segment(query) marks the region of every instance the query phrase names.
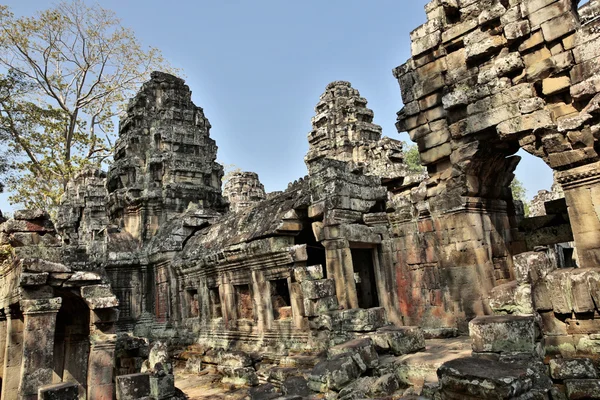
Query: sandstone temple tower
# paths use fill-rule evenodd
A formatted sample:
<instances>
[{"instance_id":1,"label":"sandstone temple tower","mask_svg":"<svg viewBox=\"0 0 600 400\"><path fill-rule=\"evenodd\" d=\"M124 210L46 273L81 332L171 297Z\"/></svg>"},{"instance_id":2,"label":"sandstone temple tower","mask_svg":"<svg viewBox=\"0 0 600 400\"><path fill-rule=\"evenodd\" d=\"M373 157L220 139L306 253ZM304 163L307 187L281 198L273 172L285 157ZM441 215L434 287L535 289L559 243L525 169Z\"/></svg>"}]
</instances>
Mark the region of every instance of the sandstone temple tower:
<instances>
[{"instance_id":1,"label":"sandstone temple tower","mask_svg":"<svg viewBox=\"0 0 600 400\"><path fill-rule=\"evenodd\" d=\"M149 239L155 234L159 227L174 216L185 211L190 203L198 204L200 208L223 210L224 203L221 193L221 180L224 168L216 162L217 145L209 136L210 124L202 110L191 102L191 92L182 79L163 73L155 72L129 105L126 117L121 121L119 137L115 147L115 157L107 176L108 204L110 217L134 237L140 239Z\"/></svg>"}]
</instances>

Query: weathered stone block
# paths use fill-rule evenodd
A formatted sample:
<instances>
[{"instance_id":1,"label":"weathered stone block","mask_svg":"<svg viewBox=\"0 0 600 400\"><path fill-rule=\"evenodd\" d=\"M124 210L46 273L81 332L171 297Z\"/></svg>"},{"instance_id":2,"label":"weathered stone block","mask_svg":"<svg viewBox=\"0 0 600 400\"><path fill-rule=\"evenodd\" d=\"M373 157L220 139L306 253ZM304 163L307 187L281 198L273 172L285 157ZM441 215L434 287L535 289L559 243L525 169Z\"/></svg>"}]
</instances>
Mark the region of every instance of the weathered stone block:
<instances>
[{"instance_id":1,"label":"weathered stone block","mask_svg":"<svg viewBox=\"0 0 600 400\"><path fill-rule=\"evenodd\" d=\"M220 366L232 367L236 368L249 367L253 365L252 360L248 354L240 351L225 351L220 354L218 358L218 362Z\"/></svg>"},{"instance_id":2,"label":"weathered stone block","mask_svg":"<svg viewBox=\"0 0 600 400\"><path fill-rule=\"evenodd\" d=\"M576 380L569 380L565 381L565 383L567 394L569 400L589 400L600 399L600 379L578 379Z\"/></svg>"},{"instance_id":3,"label":"weathered stone block","mask_svg":"<svg viewBox=\"0 0 600 400\"><path fill-rule=\"evenodd\" d=\"M534 352L536 345L536 340L538 336L533 316L486 316L473 319L469 324L469 330L472 343L473 352Z\"/></svg>"},{"instance_id":4,"label":"weathered stone block","mask_svg":"<svg viewBox=\"0 0 600 400\"><path fill-rule=\"evenodd\" d=\"M150 396L151 392L150 387L150 375L138 373L138 374L125 375L116 377L116 394L117 400L136 400L141 398Z\"/></svg>"},{"instance_id":5,"label":"weathered stone block","mask_svg":"<svg viewBox=\"0 0 600 400\"><path fill-rule=\"evenodd\" d=\"M519 366L483 358L475 358L471 357L452 360L443 364L437 371L441 388L440 392L443 399L473 398L482 399L509 399L516 398L532 389L533 385L532 379L528 376L527 365Z\"/></svg>"},{"instance_id":6,"label":"weathered stone block","mask_svg":"<svg viewBox=\"0 0 600 400\"><path fill-rule=\"evenodd\" d=\"M79 400L79 385L76 383L60 383L39 388L38 393L38 400Z\"/></svg>"},{"instance_id":7,"label":"weathered stone block","mask_svg":"<svg viewBox=\"0 0 600 400\"><path fill-rule=\"evenodd\" d=\"M365 332L374 331L387 324L385 309L381 307L365 309L355 309L345 310L332 314L332 318L337 321L341 321L341 328L343 331L358 332Z\"/></svg>"},{"instance_id":8,"label":"weathered stone block","mask_svg":"<svg viewBox=\"0 0 600 400\"><path fill-rule=\"evenodd\" d=\"M309 317L313 317L330 312L331 311L340 309L336 296L331 296L329 297L321 298L312 300L310 299L304 299L304 312L305 316Z\"/></svg>"},{"instance_id":9,"label":"weathered stone block","mask_svg":"<svg viewBox=\"0 0 600 400\"><path fill-rule=\"evenodd\" d=\"M330 297L331 296L335 296L335 281L331 279L320 279L322 280L303 281L301 284L303 296L305 300L308 299L312 300Z\"/></svg>"},{"instance_id":10,"label":"weathered stone block","mask_svg":"<svg viewBox=\"0 0 600 400\"><path fill-rule=\"evenodd\" d=\"M393 327L392 326L379 328L376 332L369 335L372 338L377 350L381 352L389 352L395 355L402 355L420 351L425 349L425 340L424 331L419 327L412 327L408 326L402 327Z\"/></svg>"},{"instance_id":11,"label":"weathered stone block","mask_svg":"<svg viewBox=\"0 0 600 400\"><path fill-rule=\"evenodd\" d=\"M223 374L222 382L235 385L240 385L255 386L259 384L258 377L254 368L250 367L235 367L219 366L218 371Z\"/></svg>"},{"instance_id":12,"label":"weathered stone block","mask_svg":"<svg viewBox=\"0 0 600 400\"><path fill-rule=\"evenodd\" d=\"M574 359L564 359L559 358L550 360L549 366L550 368L550 374L553 379L563 380L570 379L591 379L598 378L598 372L592 360L584 358Z\"/></svg>"},{"instance_id":13,"label":"weathered stone block","mask_svg":"<svg viewBox=\"0 0 600 400\"><path fill-rule=\"evenodd\" d=\"M323 265L312 265L314 266L300 267L296 267L293 271L294 275L294 279L298 282L302 282L308 280L320 280L324 278L323 269Z\"/></svg>"},{"instance_id":14,"label":"weathered stone block","mask_svg":"<svg viewBox=\"0 0 600 400\"><path fill-rule=\"evenodd\" d=\"M358 364L363 363L368 369L376 367L379 362L377 352L375 351L375 347L372 340L368 338L360 338L362 339L357 339L329 348L328 353L329 357L332 358L338 355L345 354L351 355Z\"/></svg>"},{"instance_id":15,"label":"weathered stone block","mask_svg":"<svg viewBox=\"0 0 600 400\"><path fill-rule=\"evenodd\" d=\"M347 354L341 354L326 360L322 361L317 364L309 374L308 379L308 387L312 390L318 392L325 392L329 390L339 390L360 376L366 369L366 365L357 363L351 355Z\"/></svg>"}]
</instances>

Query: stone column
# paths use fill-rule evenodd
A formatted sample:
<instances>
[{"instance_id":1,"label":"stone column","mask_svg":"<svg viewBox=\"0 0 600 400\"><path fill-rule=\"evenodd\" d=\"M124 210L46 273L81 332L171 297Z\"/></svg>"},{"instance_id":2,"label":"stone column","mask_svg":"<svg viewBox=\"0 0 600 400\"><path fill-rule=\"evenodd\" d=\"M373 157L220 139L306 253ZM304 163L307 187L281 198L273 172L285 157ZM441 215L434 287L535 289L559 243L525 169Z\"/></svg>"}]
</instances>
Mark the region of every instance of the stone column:
<instances>
[{"instance_id":1,"label":"stone column","mask_svg":"<svg viewBox=\"0 0 600 400\"><path fill-rule=\"evenodd\" d=\"M114 363L116 340L116 335L112 334L107 335L101 334L90 334L90 351L88 365L87 400L113 400L115 390L113 382Z\"/></svg>"},{"instance_id":2,"label":"stone column","mask_svg":"<svg viewBox=\"0 0 600 400\"><path fill-rule=\"evenodd\" d=\"M273 311L270 288L270 282L265 279L263 272L257 271L252 271L252 279L253 293L255 308L255 314L257 318L257 325L260 332L264 332L272 327L273 323Z\"/></svg>"},{"instance_id":3,"label":"stone column","mask_svg":"<svg viewBox=\"0 0 600 400\"><path fill-rule=\"evenodd\" d=\"M560 172L556 176L564 191L568 208L568 212L575 242L580 268L595 267L600 266L600 162L590 164Z\"/></svg>"},{"instance_id":4,"label":"stone column","mask_svg":"<svg viewBox=\"0 0 600 400\"><path fill-rule=\"evenodd\" d=\"M5 310L2 308L0 308L0 390L1 388L1 382L4 377L4 364L6 348L7 334L7 320ZM1 389L0 392L1 395Z\"/></svg>"},{"instance_id":5,"label":"stone column","mask_svg":"<svg viewBox=\"0 0 600 400\"><path fill-rule=\"evenodd\" d=\"M62 298L25 300L21 300L21 307L24 317L23 344L23 353L21 365L21 381L19 385L19 399L36 400L38 388L52 383L54 366L53 354L54 350L54 342L57 314L61 306Z\"/></svg>"},{"instance_id":6,"label":"stone column","mask_svg":"<svg viewBox=\"0 0 600 400\"><path fill-rule=\"evenodd\" d=\"M354 278L354 271L351 252L348 241L343 239L322 241L326 251L326 260L327 278L334 279L336 288L336 294L339 305L346 309L358 308L358 299L356 290L356 286Z\"/></svg>"}]
</instances>

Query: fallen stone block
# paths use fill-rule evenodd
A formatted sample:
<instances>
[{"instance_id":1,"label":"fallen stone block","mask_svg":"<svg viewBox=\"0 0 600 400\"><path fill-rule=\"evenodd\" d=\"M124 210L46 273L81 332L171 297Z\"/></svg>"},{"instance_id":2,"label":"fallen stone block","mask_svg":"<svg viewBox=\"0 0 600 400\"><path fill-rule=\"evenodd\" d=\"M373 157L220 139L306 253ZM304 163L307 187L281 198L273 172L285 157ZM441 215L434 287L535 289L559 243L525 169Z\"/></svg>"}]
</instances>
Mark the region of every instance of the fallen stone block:
<instances>
[{"instance_id":1,"label":"fallen stone block","mask_svg":"<svg viewBox=\"0 0 600 400\"><path fill-rule=\"evenodd\" d=\"M281 398L281 393L278 392L274 385L269 383L261 385L249 389L248 393L250 400L272 400Z\"/></svg>"},{"instance_id":2,"label":"fallen stone block","mask_svg":"<svg viewBox=\"0 0 600 400\"><path fill-rule=\"evenodd\" d=\"M359 377L366 371L366 365L362 364L358 364L352 356L348 354L340 354L317 364L309 374L308 379L308 386L312 391L324 393L330 390L338 391Z\"/></svg>"},{"instance_id":3,"label":"fallen stone block","mask_svg":"<svg viewBox=\"0 0 600 400\"><path fill-rule=\"evenodd\" d=\"M295 396L308 397L312 393L308 386L308 382L304 377L300 376L293 376L286 378L281 387L283 394L287 396Z\"/></svg>"},{"instance_id":4,"label":"fallen stone block","mask_svg":"<svg viewBox=\"0 0 600 400\"><path fill-rule=\"evenodd\" d=\"M378 356L372 341L370 338L363 338L361 339L356 339L330 348L328 352L329 357L334 357L343 354L348 354L352 356L357 363L362 363L369 369L376 367L379 361Z\"/></svg>"},{"instance_id":5,"label":"fallen stone block","mask_svg":"<svg viewBox=\"0 0 600 400\"><path fill-rule=\"evenodd\" d=\"M552 359L549 364L551 377L558 380L577 379L593 379L599 377L598 372L591 359L584 358L578 359Z\"/></svg>"},{"instance_id":6,"label":"fallen stone block","mask_svg":"<svg viewBox=\"0 0 600 400\"><path fill-rule=\"evenodd\" d=\"M218 366L217 371L223 375L222 381L223 383L232 384L238 386L255 386L259 384L258 377L254 368L250 367L238 367Z\"/></svg>"},{"instance_id":7,"label":"fallen stone block","mask_svg":"<svg viewBox=\"0 0 600 400\"><path fill-rule=\"evenodd\" d=\"M481 399L512 399L530 391L533 387L532 379L528 375L527 366L517 366L488 359L470 357L457 359L447 362L440 367L437 372L440 383L440 393L442 399L476 398Z\"/></svg>"},{"instance_id":8,"label":"fallen stone block","mask_svg":"<svg viewBox=\"0 0 600 400\"><path fill-rule=\"evenodd\" d=\"M600 379L577 379L575 380L566 380L565 383L566 388L567 396L569 400L589 400L600 399Z\"/></svg>"},{"instance_id":9,"label":"fallen stone block","mask_svg":"<svg viewBox=\"0 0 600 400\"><path fill-rule=\"evenodd\" d=\"M341 321L341 331L358 332L367 332L374 331L388 324L384 308L378 307L379 308L361 309L355 309L345 310L332 314L332 319L337 322Z\"/></svg>"},{"instance_id":10,"label":"fallen stone block","mask_svg":"<svg viewBox=\"0 0 600 400\"><path fill-rule=\"evenodd\" d=\"M151 375L149 380L150 384L150 394L153 399L159 400L170 399L175 393L175 378L173 374L166 374L161 376L157 375L153 376Z\"/></svg>"},{"instance_id":11,"label":"fallen stone block","mask_svg":"<svg viewBox=\"0 0 600 400\"><path fill-rule=\"evenodd\" d=\"M239 351L225 351L221 352L218 358L218 364L221 366L231 367L238 368L247 367L251 367L253 364L251 357L246 353Z\"/></svg>"},{"instance_id":12,"label":"fallen stone block","mask_svg":"<svg viewBox=\"0 0 600 400\"><path fill-rule=\"evenodd\" d=\"M40 387L38 391L38 400L79 400L79 385L76 383L62 383Z\"/></svg>"},{"instance_id":13,"label":"fallen stone block","mask_svg":"<svg viewBox=\"0 0 600 400\"><path fill-rule=\"evenodd\" d=\"M416 352L425 349L425 342L424 331L419 327L412 327L408 326L402 327L395 327L391 326L379 328L376 332L369 335L373 341L378 352L390 352L395 355L402 355Z\"/></svg>"},{"instance_id":14,"label":"fallen stone block","mask_svg":"<svg viewBox=\"0 0 600 400\"><path fill-rule=\"evenodd\" d=\"M507 315L505 316L488 316L478 317L469 322L469 328L470 336L472 343L472 348L474 352L491 352L495 353L508 352L526 352L533 353L536 348L536 341L538 334L533 316L521 316Z\"/></svg>"},{"instance_id":15,"label":"fallen stone block","mask_svg":"<svg viewBox=\"0 0 600 400\"><path fill-rule=\"evenodd\" d=\"M150 375L141 373L137 374L125 375L116 377L116 394L117 400L133 400L150 396Z\"/></svg>"}]
</instances>

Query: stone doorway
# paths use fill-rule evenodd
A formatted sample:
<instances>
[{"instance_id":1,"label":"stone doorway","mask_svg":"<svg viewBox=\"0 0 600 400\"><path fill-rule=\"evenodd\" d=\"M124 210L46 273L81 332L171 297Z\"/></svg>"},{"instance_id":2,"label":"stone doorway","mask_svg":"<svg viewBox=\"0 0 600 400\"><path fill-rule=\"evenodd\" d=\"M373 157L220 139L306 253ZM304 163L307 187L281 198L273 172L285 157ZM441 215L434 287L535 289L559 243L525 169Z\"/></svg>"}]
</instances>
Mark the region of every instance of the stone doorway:
<instances>
[{"instance_id":1,"label":"stone doorway","mask_svg":"<svg viewBox=\"0 0 600 400\"><path fill-rule=\"evenodd\" d=\"M374 258L376 254L374 249L370 248L352 248L351 251L355 282L359 308L371 308L379 306L379 301L377 289L377 282L375 272L375 265Z\"/></svg>"},{"instance_id":2,"label":"stone doorway","mask_svg":"<svg viewBox=\"0 0 600 400\"><path fill-rule=\"evenodd\" d=\"M283 320L292 318L291 298L287 278L270 281L271 300L274 320Z\"/></svg>"},{"instance_id":3,"label":"stone doorway","mask_svg":"<svg viewBox=\"0 0 600 400\"><path fill-rule=\"evenodd\" d=\"M80 399L85 399L87 390L88 363L90 351L90 310L83 300L78 296L69 292L59 293L63 299L61 308L57 314L54 345L54 370L53 383L76 383L80 385Z\"/></svg>"}]
</instances>

